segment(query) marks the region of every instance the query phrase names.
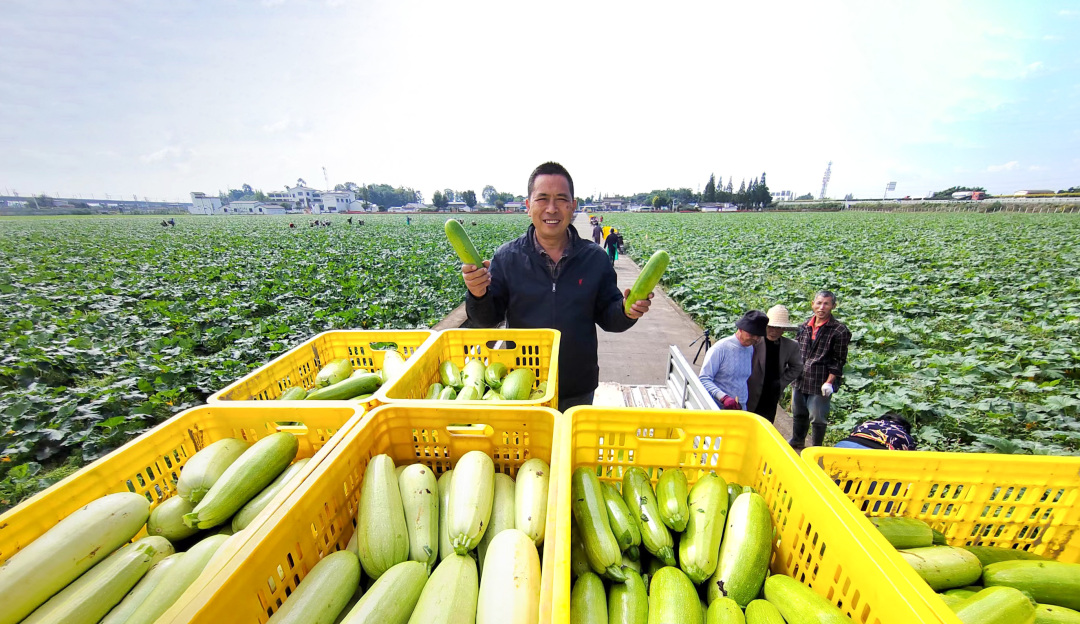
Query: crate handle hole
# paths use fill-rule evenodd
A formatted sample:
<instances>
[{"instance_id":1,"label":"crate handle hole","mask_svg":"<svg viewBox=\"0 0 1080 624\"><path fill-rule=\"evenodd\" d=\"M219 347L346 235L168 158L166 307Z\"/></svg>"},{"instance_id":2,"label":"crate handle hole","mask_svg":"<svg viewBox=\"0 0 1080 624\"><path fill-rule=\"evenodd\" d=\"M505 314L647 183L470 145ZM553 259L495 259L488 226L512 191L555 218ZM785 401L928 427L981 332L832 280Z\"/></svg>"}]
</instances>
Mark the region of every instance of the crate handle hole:
<instances>
[{"instance_id":1,"label":"crate handle hole","mask_svg":"<svg viewBox=\"0 0 1080 624\"><path fill-rule=\"evenodd\" d=\"M370 342L369 345L370 349L374 351L397 351L399 347L396 342Z\"/></svg>"},{"instance_id":2,"label":"crate handle hole","mask_svg":"<svg viewBox=\"0 0 1080 624\"><path fill-rule=\"evenodd\" d=\"M485 346L490 350L517 350L517 345L515 341L492 340L487 342Z\"/></svg>"},{"instance_id":3,"label":"crate handle hole","mask_svg":"<svg viewBox=\"0 0 1080 624\"><path fill-rule=\"evenodd\" d=\"M288 432L298 436L303 436L307 434L308 428L303 422L293 421L278 421L274 423L277 432Z\"/></svg>"},{"instance_id":4,"label":"crate handle hole","mask_svg":"<svg viewBox=\"0 0 1080 624\"><path fill-rule=\"evenodd\" d=\"M477 423L478 424L453 424L447 425L446 429L449 434L453 436L486 437L491 437L494 433L494 429L489 425Z\"/></svg>"},{"instance_id":5,"label":"crate handle hole","mask_svg":"<svg viewBox=\"0 0 1080 624\"><path fill-rule=\"evenodd\" d=\"M687 436L686 431L681 428L644 427L637 430L636 437L641 440L645 440L657 443L680 443L684 441ZM650 433L654 435L647 435Z\"/></svg>"}]
</instances>

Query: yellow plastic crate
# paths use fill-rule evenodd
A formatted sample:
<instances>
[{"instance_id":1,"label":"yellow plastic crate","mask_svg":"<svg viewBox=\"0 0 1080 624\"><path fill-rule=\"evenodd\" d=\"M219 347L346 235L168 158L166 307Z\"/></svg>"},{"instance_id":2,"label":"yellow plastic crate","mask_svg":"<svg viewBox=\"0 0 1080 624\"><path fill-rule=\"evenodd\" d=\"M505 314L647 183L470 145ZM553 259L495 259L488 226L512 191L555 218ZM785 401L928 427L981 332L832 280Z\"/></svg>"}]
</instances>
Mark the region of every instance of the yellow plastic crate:
<instances>
[{"instance_id":1,"label":"yellow plastic crate","mask_svg":"<svg viewBox=\"0 0 1080 624\"><path fill-rule=\"evenodd\" d=\"M308 475L337 442L332 436L352 420L359 421L363 411L354 407L297 408L284 404L280 407L239 403L232 405L207 405L186 410L8 511L0 517L0 564L5 561L77 509L96 499L111 493L132 492L143 494L150 500L152 509L175 493L174 484L183 466L193 454L215 441L229 437L240 438L252 443L269 434L285 431L295 434L300 442L297 458L313 457L300 476ZM256 526L268 517L293 489L285 488L249 526ZM145 527L136 537L145 536ZM298 486L302 479L298 478L292 482Z\"/></svg>"},{"instance_id":2,"label":"yellow plastic crate","mask_svg":"<svg viewBox=\"0 0 1080 624\"><path fill-rule=\"evenodd\" d=\"M311 390L318 371L326 364L336 359L350 358L354 370L361 369L373 372L382 368L384 352L374 347L381 343L396 343L398 352L409 361L425 342L432 338L437 332L422 329L418 330L340 330L321 333L208 398L209 403L255 400L276 400L288 387L301 386ZM319 401L318 405L357 405L356 401ZM374 397L362 404L365 409L372 409L378 404Z\"/></svg>"},{"instance_id":3,"label":"yellow plastic crate","mask_svg":"<svg viewBox=\"0 0 1080 624\"><path fill-rule=\"evenodd\" d=\"M559 538L553 599L556 621L569 622L570 570L571 474L580 465L597 470L602 481L621 482L624 470L635 465L644 468L682 468L692 485L703 471L714 471L728 481L753 486L767 501L773 518L775 541L770 566L773 573L789 575L830 600L858 624L909 624L932 621L933 614L922 601L905 599L894 587L887 571L873 558L881 552L850 532L854 512L838 504L819 482L810 478L807 468L766 420L745 412L583 407L568 410L564 441L569 449L556 473L560 481L559 519L556 529Z\"/></svg>"},{"instance_id":4,"label":"yellow plastic crate","mask_svg":"<svg viewBox=\"0 0 1080 624\"><path fill-rule=\"evenodd\" d=\"M451 361L463 368L467 359L481 358L486 365L500 361L511 370L522 367L532 368L535 376L534 389L542 382L547 382L547 391L539 400L503 401L497 405L535 405L557 409L557 383L560 331L548 329L455 329L443 331L417 353L415 362L394 382L379 390L373 398L381 404L413 400L420 400L431 404L425 398L430 385L440 380L439 367L443 361ZM488 401L462 401L462 405L493 405Z\"/></svg>"},{"instance_id":5,"label":"yellow plastic crate","mask_svg":"<svg viewBox=\"0 0 1080 624\"><path fill-rule=\"evenodd\" d=\"M1080 562L1080 457L1025 456L963 453L903 452L814 447L806 449L802 455L811 470L811 476L829 490L830 495L854 512L857 529L882 551L883 562L898 568L899 585L909 600L921 600L936 612L935 622L958 624L961 622L876 530L864 516L903 516L921 519L946 535L951 545L982 545L1022 549L1066 562Z\"/></svg>"},{"instance_id":6,"label":"yellow plastic crate","mask_svg":"<svg viewBox=\"0 0 1080 624\"><path fill-rule=\"evenodd\" d=\"M445 402L428 406L401 404L380 406L351 427L306 480L288 497L194 599L169 611L158 623L227 622L246 624L265 623L321 558L346 546L354 531L362 481L368 461L377 454L388 454L398 464L423 463L439 474L451 468L463 454L477 449L493 457L497 471L512 475L527 458L541 458L552 466L545 543L553 543L559 480L554 467L558 465L562 415L551 409L533 407L452 405ZM551 619L550 612L555 549L544 548L540 622L566 622Z\"/></svg>"}]
</instances>

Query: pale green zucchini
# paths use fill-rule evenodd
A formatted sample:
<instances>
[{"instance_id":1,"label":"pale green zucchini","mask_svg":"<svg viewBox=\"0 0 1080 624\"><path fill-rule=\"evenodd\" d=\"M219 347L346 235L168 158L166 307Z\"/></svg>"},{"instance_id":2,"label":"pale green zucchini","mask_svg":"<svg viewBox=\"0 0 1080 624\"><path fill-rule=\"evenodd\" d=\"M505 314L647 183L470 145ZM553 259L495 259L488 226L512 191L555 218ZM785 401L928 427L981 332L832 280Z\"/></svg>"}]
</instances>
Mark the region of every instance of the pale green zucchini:
<instances>
[{"instance_id":1,"label":"pale green zucchini","mask_svg":"<svg viewBox=\"0 0 1080 624\"><path fill-rule=\"evenodd\" d=\"M639 548L641 541L641 535L638 523L631 515L620 493L610 483L602 482L601 486L612 532L623 551L631 553L632 558L640 557Z\"/></svg>"},{"instance_id":2,"label":"pale green zucchini","mask_svg":"<svg viewBox=\"0 0 1080 624\"><path fill-rule=\"evenodd\" d=\"M489 522L494 492L494 464L492 458L480 451L470 451L460 458L454 468L450 491L447 519L448 525L448 536L456 554L463 555L475 548L481 540Z\"/></svg>"},{"instance_id":3,"label":"pale green zucchini","mask_svg":"<svg viewBox=\"0 0 1080 624\"><path fill-rule=\"evenodd\" d=\"M502 382L508 372L506 365L499 362L494 362L487 366L485 373L485 382L492 390L497 391L501 388Z\"/></svg>"},{"instance_id":4,"label":"pale green zucchini","mask_svg":"<svg viewBox=\"0 0 1080 624\"><path fill-rule=\"evenodd\" d=\"M471 624L475 623L479 588L475 561L468 555L453 554L440 562L425 585L416 606L409 619L409 624Z\"/></svg>"},{"instance_id":5,"label":"pale green zucchini","mask_svg":"<svg viewBox=\"0 0 1080 624\"><path fill-rule=\"evenodd\" d=\"M505 530L515 528L515 484L513 479L508 475L497 472L494 476L494 488L492 508L487 528L477 548L479 568L482 582L487 551L496 535Z\"/></svg>"},{"instance_id":6,"label":"pale green zucchini","mask_svg":"<svg viewBox=\"0 0 1080 624\"><path fill-rule=\"evenodd\" d=\"M758 596L768 572L773 543L773 525L767 502L761 495L754 493L744 493L738 497L728 513L725 534L719 553L719 560L715 572L709 580L708 595L710 600L722 596L730 597L743 608Z\"/></svg>"},{"instance_id":7,"label":"pale green zucchini","mask_svg":"<svg viewBox=\"0 0 1080 624\"><path fill-rule=\"evenodd\" d=\"M300 474L311 458L303 458L288 466L274 481L248 502L232 517L231 527L234 532L239 531L247 527L271 501L281 491L296 477Z\"/></svg>"},{"instance_id":8,"label":"pale green zucchini","mask_svg":"<svg viewBox=\"0 0 1080 624\"><path fill-rule=\"evenodd\" d=\"M295 400L301 400L305 399L307 393L306 388L294 386L286 389L278 399L282 401Z\"/></svg>"},{"instance_id":9,"label":"pale green zucchini","mask_svg":"<svg viewBox=\"0 0 1080 624\"><path fill-rule=\"evenodd\" d=\"M184 516L184 521L189 527L210 528L226 522L249 501L276 479L292 462L299 448L298 440L292 433L280 432L265 437L254 444L229 466L193 511Z\"/></svg>"},{"instance_id":10,"label":"pale green zucchini","mask_svg":"<svg viewBox=\"0 0 1080 624\"><path fill-rule=\"evenodd\" d=\"M934 533L930 526L924 522L915 518L897 517L869 517L868 519L894 548L901 549L928 547L934 545Z\"/></svg>"},{"instance_id":11,"label":"pale green zucchini","mask_svg":"<svg viewBox=\"0 0 1080 624\"><path fill-rule=\"evenodd\" d=\"M787 622L813 622L817 624L851 624L851 620L832 603L816 593L812 589L785 575L773 574L766 579L764 585L764 594L767 601L777 608Z\"/></svg>"},{"instance_id":12,"label":"pale green zucchini","mask_svg":"<svg viewBox=\"0 0 1080 624\"><path fill-rule=\"evenodd\" d=\"M608 622L618 624L647 624L648 620L649 600L646 588L641 576L625 570L626 582L613 584L608 595Z\"/></svg>"},{"instance_id":13,"label":"pale green zucchini","mask_svg":"<svg viewBox=\"0 0 1080 624\"><path fill-rule=\"evenodd\" d=\"M142 529L150 514L150 503L144 496L127 492L104 496L75 511L21 550L13 554L0 568L0 624L16 624L55 594L128 541Z\"/></svg>"},{"instance_id":14,"label":"pale green zucchini","mask_svg":"<svg viewBox=\"0 0 1080 624\"><path fill-rule=\"evenodd\" d=\"M460 369L453 361L447 360L442 362L439 369L440 375L440 381L444 388L449 387L459 390L463 385L463 381Z\"/></svg>"},{"instance_id":15,"label":"pale green zucchini","mask_svg":"<svg viewBox=\"0 0 1080 624\"><path fill-rule=\"evenodd\" d=\"M609 624L609 617L603 582L599 576L592 572L587 572L577 578L572 587L570 603L570 624Z\"/></svg>"},{"instance_id":16,"label":"pale green zucchini","mask_svg":"<svg viewBox=\"0 0 1080 624\"><path fill-rule=\"evenodd\" d=\"M571 493L571 510L580 531L586 554L592 570L617 582L622 582L626 579L621 567L622 554L619 545L611 531L603 493L597 476L591 469L583 466L576 468L572 476Z\"/></svg>"},{"instance_id":17,"label":"pale green zucchini","mask_svg":"<svg viewBox=\"0 0 1080 624\"><path fill-rule=\"evenodd\" d=\"M718 557L728 515L727 505L728 497L725 480L714 473L708 473L701 476L690 491L688 497L688 519L685 532L679 539L679 563L681 568L695 585L704 582L717 568Z\"/></svg>"},{"instance_id":18,"label":"pale green zucchini","mask_svg":"<svg viewBox=\"0 0 1080 624\"><path fill-rule=\"evenodd\" d=\"M413 464L406 467L398 477L398 482L410 545L409 559L424 563L430 571L438 561L439 537L439 502L438 485L433 471L427 466L420 464Z\"/></svg>"},{"instance_id":19,"label":"pale green zucchini","mask_svg":"<svg viewBox=\"0 0 1080 624\"><path fill-rule=\"evenodd\" d=\"M450 488L452 481L452 476L453 470L447 470L438 478L439 500L439 557L440 561L446 558L449 554L454 552L453 546L449 538L449 526L448 519Z\"/></svg>"},{"instance_id":20,"label":"pale green zucchini","mask_svg":"<svg viewBox=\"0 0 1080 624\"><path fill-rule=\"evenodd\" d=\"M665 566L656 573L651 582L649 593L648 624L703 624L703 616L696 588L687 576L678 568Z\"/></svg>"},{"instance_id":21,"label":"pale green zucchini","mask_svg":"<svg viewBox=\"0 0 1080 624\"><path fill-rule=\"evenodd\" d=\"M663 471L659 477L656 489L656 494L658 507L662 521L670 529L676 532L683 532L689 519L689 514L687 502L688 496L688 483L685 475L680 468L671 468Z\"/></svg>"},{"instance_id":22,"label":"pale green zucchini","mask_svg":"<svg viewBox=\"0 0 1080 624\"><path fill-rule=\"evenodd\" d=\"M515 486L515 511L514 526L531 537L538 547L544 542L547 513L547 503L550 474L549 465L543 460L536 457L525 461L518 470Z\"/></svg>"},{"instance_id":23,"label":"pale green zucchini","mask_svg":"<svg viewBox=\"0 0 1080 624\"><path fill-rule=\"evenodd\" d=\"M1036 604L1035 611L1035 624L1080 624L1080 611L1054 605Z\"/></svg>"},{"instance_id":24,"label":"pale green zucchini","mask_svg":"<svg viewBox=\"0 0 1080 624\"><path fill-rule=\"evenodd\" d=\"M342 358L330 362L320 369L315 378L315 384L316 388L324 388L336 384L349 378L353 374L353 369L349 358Z\"/></svg>"},{"instance_id":25,"label":"pale green zucchini","mask_svg":"<svg viewBox=\"0 0 1080 624\"><path fill-rule=\"evenodd\" d=\"M382 369L383 375L382 384L389 384L398 379L403 372L408 368L404 357L397 350L387 350L383 352L383 362Z\"/></svg>"},{"instance_id":26,"label":"pale green zucchini","mask_svg":"<svg viewBox=\"0 0 1080 624\"><path fill-rule=\"evenodd\" d=\"M623 476L622 495L632 516L638 520L643 544L646 550L661 560L665 565L676 566L674 543L670 532L661 519L655 495L648 476L642 468L634 466L626 470Z\"/></svg>"},{"instance_id":27,"label":"pale green zucchini","mask_svg":"<svg viewBox=\"0 0 1080 624\"><path fill-rule=\"evenodd\" d=\"M165 577L168 570L179 561L183 553L177 553L168 556L161 560L148 571L137 584L122 600L119 604L110 611L100 624L123 624Z\"/></svg>"},{"instance_id":28,"label":"pale green zucchini","mask_svg":"<svg viewBox=\"0 0 1080 624\"><path fill-rule=\"evenodd\" d=\"M660 280L668 265L670 260L669 254L663 250L657 250L651 257L639 274L624 302L624 311L629 314L632 305L638 301L646 298Z\"/></svg>"},{"instance_id":29,"label":"pale green zucchini","mask_svg":"<svg viewBox=\"0 0 1080 624\"><path fill-rule=\"evenodd\" d=\"M380 576L342 620L342 624L406 624L418 601L428 579L428 572L425 565L416 561L406 561L393 566Z\"/></svg>"},{"instance_id":30,"label":"pale green zucchini","mask_svg":"<svg viewBox=\"0 0 1080 624\"><path fill-rule=\"evenodd\" d=\"M157 562L174 553L173 545L165 537L151 536L125 546L96 565L47 601L24 620L22 624L96 624L114 607L121 602L124 597Z\"/></svg>"},{"instance_id":31,"label":"pale green zucchini","mask_svg":"<svg viewBox=\"0 0 1080 624\"><path fill-rule=\"evenodd\" d=\"M573 579L591 571L591 568L586 554L577 523L571 516L571 574Z\"/></svg>"},{"instance_id":32,"label":"pale green zucchini","mask_svg":"<svg viewBox=\"0 0 1080 624\"><path fill-rule=\"evenodd\" d=\"M361 487L356 530L359 559L364 571L370 578L377 579L387 570L393 566L409 559L410 546L408 529L393 460L388 455L380 454L370 460L365 471Z\"/></svg>"},{"instance_id":33,"label":"pale green zucchini","mask_svg":"<svg viewBox=\"0 0 1080 624\"><path fill-rule=\"evenodd\" d=\"M979 559L982 566L987 566L1002 561L1023 560L1049 561L1050 559L1041 555L1018 549L1007 548L988 546L963 546L961 547L975 555Z\"/></svg>"},{"instance_id":34,"label":"pale green zucchini","mask_svg":"<svg viewBox=\"0 0 1080 624\"><path fill-rule=\"evenodd\" d=\"M932 546L897 551L926 582L935 592L968 585L978 580L982 572L982 568L977 557L964 549L950 546Z\"/></svg>"},{"instance_id":35,"label":"pale green zucchini","mask_svg":"<svg viewBox=\"0 0 1080 624\"><path fill-rule=\"evenodd\" d=\"M531 368L517 368L505 376L500 391L500 395L506 400L525 400L529 398L535 379L535 374Z\"/></svg>"},{"instance_id":36,"label":"pale green zucchini","mask_svg":"<svg viewBox=\"0 0 1080 624\"><path fill-rule=\"evenodd\" d=\"M337 383L314 390L306 396L305 401L336 400L347 400L356 398L362 395L374 393L383 383L380 375L364 371L360 369L357 373Z\"/></svg>"},{"instance_id":37,"label":"pale green zucchini","mask_svg":"<svg viewBox=\"0 0 1080 624\"><path fill-rule=\"evenodd\" d=\"M148 535L163 537L173 543L179 542L198 533L199 529L188 527L183 521L183 516L192 511L196 505L180 496L174 496L163 501L151 511L146 527Z\"/></svg>"},{"instance_id":38,"label":"pale green zucchini","mask_svg":"<svg viewBox=\"0 0 1080 624\"><path fill-rule=\"evenodd\" d=\"M1080 610L1080 563L1074 563L1054 561L1003 561L986 566L982 572L983 584L988 588L994 586L1009 586L1029 593L1036 602L1064 607L1075 610Z\"/></svg>"},{"instance_id":39,"label":"pale green zucchini","mask_svg":"<svg viewBox=\"0 0 1080 624\"><path fill-rule=\"evenodd\" d=\"M746 624L785 624L785 621L777 607L765 600L751 600L746 607L745 616L745 620Z\"/></svg>"},{"instance_id":40,"label":"pale green zucchini","mask_svg":"<svg viewBox=\"0 0 1080 624\"><path fill-rule=\"evenodd\" d=\"M213 535L203 540L184 553L179 553L177 562L168 569L164 577L132 614L125 624L154 624L159 617L166 612L199 576L206 565L217 551L231 536Z\"/></svg>"},{"instance_id":41,"label":"pale green zucchini","mask_svg":"<svg viewBox=\"0 0 1080 624\"><path fill-rule=\"evenodd\" d=\"M483 267L482 258L462 225L456 219L448 219L444 226L445 233L455 252L463 264L475 265L478 269Z\"/></svg>"},{"instance_id":42,"label":"pale green zucchini","mask_svg":"<svg viewBox=\"0 0 1080 624\"><path fill-rule=\"evenodd\" d=\"M481 577L476 610L476 624L534 624L538 623L541 583L541 571L539 555L532 539L520 530L509 528L498 533L490 543Z\"/></svg>"},{"instance_id":43,"label":"pale green zucchini","mask_svg":"<svg viewBox=\"0 0 1080 624\"><path fill-rule=\"evenodd\" d=\"M184 464L176 484L177 494L192 503L199 503L233 462L237 460L250 446L242 440L231 438L224 438L209 445L197 452Z\"/></svg>"},{"instance_id":44,"label":"pale green zucchini","mask_svg":"<svg viewBox=\"0 0 1080 624\"><path fill-rule=\"evenodd\" d=\"M743 610L735 601L725 597L721 597L711 601L706 612L706 619L705 624L745 624L745 620ZM780 624L784 624L781 619ZM779 617L778 611L776 616Z\"/></svg>"},{"instance_id":45,"label":"pale green zucchini","mask_svg":"<svg viewBox=\"0 0 1080 624\"><path fill-rule=\"evenodd\" d=\"M295 590L269 620L267 624L333 624L356 591L360 577L360 566L356 557L348 551L337 551L326 556L316 564L302 580Z\"/></svg>"},{"instance_id":46,"label":"pale green zucchini","mask_svg":"<svg viewBox=\"0 0 1080 624\"><path fill-rule=\"evenodd\" d=\"M1035 603L1021 591L1012 587L997 586L986 588L972 596L950 607L963 624L1033 624L1035 620Z\"/></svg>"}]
</instances>

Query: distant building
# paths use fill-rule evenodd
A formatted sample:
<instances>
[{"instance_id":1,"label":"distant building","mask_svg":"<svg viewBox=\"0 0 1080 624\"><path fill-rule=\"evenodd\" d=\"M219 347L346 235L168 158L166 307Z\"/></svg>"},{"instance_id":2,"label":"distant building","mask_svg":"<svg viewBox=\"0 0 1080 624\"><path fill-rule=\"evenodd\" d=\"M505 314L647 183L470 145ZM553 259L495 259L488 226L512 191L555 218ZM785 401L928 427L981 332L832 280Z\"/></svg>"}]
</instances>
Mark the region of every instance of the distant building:
<instances>
[{"instance_id":1,"label":"distant building","mask_svg":"<svg viewBox=\"0 0 1080 624\"><path fill-rule=\"evenodd\" d=\"M626 210L629 204L628 200L618 197L606 197L601 200L600 205L600 210L617 211L621 211Z\"/></svg>"},{"instance_id":2,"label":"distant building","mask_svg":"<svg viewBox=\"0 0 1080 624\"><path fill-rule=\"evenodd\" d=\"M273 191L266 194L268 202L275 203L293 203L292 195L287 191Z\"/></svg>"},{"instance_id":3,"label":"distant building","mask_svg":"<svg viewBox=\"0 0 1080 624\"><path fill-rule=\"evenodd\" d=\"M450 201L448 204L448 209L453 212L472 212L472 209L468 207L466 203L462 201Z\"/></svg>"},{"instance_id":4,"label":"distant building","mask_svg":"<svg viewBox=\"0 0 1080 624\"><path fill-rule=\"evenodd\" d=\"M1014 193L1014 196L1044 195L1053 195L1056 193L1052 190L1019 190Z\"/></svg>"},{"instance_id":5,"label":"distant building","mask_svg":"<svg viewBox=\"0 0 1080 624\"><path fill-rule=\"evenodd\" d=\"M794 191L784 190L782 191L777 191L771 192L772 202L795 201L795 196Z\"/></svg>"},{"instance_id":6,"label":"distant building","mask_svg":"<svg viewBox=\"0 0 1080 624\"><path fill-rule=\"evenodd\" d=\"M297 186L288 188L290 200L296 207L302 207L313 212L322 212L322 192L316 189L301 185Z\"/></svg>"},{"instance_id":7,"label":"distant building","mask_svg":"<svg viewBox=\"0 0 1080 624\"><path fill-rule=\"evenodd\" d=\"M278 204L268 204L260 201L250 200L234 201L222 208L224 214L247 216L254 216L276 214L285 214L286 210Z\"/></svg>"},{"instance_id":8,"label":"distant building","mask_svg":"<svg viewBox=\"0 0 1080 624\"><path fill-rule=\"evenodd\" d=\"M351 205L356 199L354 191L326 191L321 193L321 210L317 211L313 209L313 212L327 212L331 213L338 212L345 212L349 210Z\"/></svg>"},{"instance_id":9,"label":"distant building","mask_svg":"<svg viewBox=\"0 0 1080 624\"><path fill-rule=\"evenodd\" d=\"M510 211L518 210L523 211L527 209L525 202L513 201L511 202L506 202L504 205L504 209Z\"/></svg>"},{"instance_id":10,"label":"distant building","mask_svg":"<svg viewBox=\"0 0 1080 624\"><path fill-rule=\"evenodd\" d=\"M369 202L368 201L365 209L365 200L354 200L349 204L348 212L360 213L369 212L376 212L378 209L376 205Z\"/></svg>"},{"instance_id":11,"label":"distant building","mask_svg":"<svg viewBox=\"0 0 1080 624\"><path fill-rule=\"evenodd\" d=\"M736 211L737 207L735 204L723 202L710 202L708 203L702 203L698 205L702 212L723 212Z\"/></svg>"},{"instance_id":12,"label":"distant building","mask_svg":"<svg viewBox=\"0 0 1080 624\"><path fill-rule=\"evenodd\" d=\"M200 214L209 215L222 213L222 203L220 198L216 196L209 196L201 192L191 192L192 206L188 208L189 214Z\"/></svg>"}]
</instances>

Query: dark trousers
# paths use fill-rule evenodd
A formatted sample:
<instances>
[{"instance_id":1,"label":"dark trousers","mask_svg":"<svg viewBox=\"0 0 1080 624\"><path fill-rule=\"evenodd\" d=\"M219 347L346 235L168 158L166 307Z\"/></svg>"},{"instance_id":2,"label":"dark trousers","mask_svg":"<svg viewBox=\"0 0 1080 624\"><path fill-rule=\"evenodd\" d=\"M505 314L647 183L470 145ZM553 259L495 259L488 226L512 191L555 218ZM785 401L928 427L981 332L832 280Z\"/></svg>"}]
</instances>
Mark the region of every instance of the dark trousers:
<instances>
[{"instance_id":1,"label":"dark trousers","mask_svg":"<svg viewBox=\"0 0 1080 624\"><path fill-rule=\"evenodd\" d=\"M792 410L793 434L788 443L796 450L800 450L804 447L806 433L811 429L812 439L811 446L821 446L825 438L830 408L830 399L820 395L806 395L796 389L793 392Z\"/></svg>"},{"instance_id":2,"label":"dark trousers","mask_svg":"<svg viewBox=\"0 0 1080 624\"><path fill-rule=\"evenodd\" d=\"M762 394L754 410L754 412L772 423L775 417L777 408L782 392L779 388L763 388Z\"/></svg>"},{"instance_id":3,"label":"dark trousers","mask_svg":"<svg viewBox=\"0 0 1080 624\"><path fill-rule=\"evenodd\" d=\"M616 253L617 253L615 248L608 248L608 252L609 258L612 264L613 265L616 259Z\"/></svg>"},{"instance_id":4,"label":"dark trousers","mask_svg":"<svg viewBox=\"0 0 1080 624\"><path fill-rule=\"evenodd\" d=\"M595 392L595 391L573 397L559 397L558 406L558 410L564 413L572 407L580 405L592 405Z\"/></svg>"}]
</instances>

